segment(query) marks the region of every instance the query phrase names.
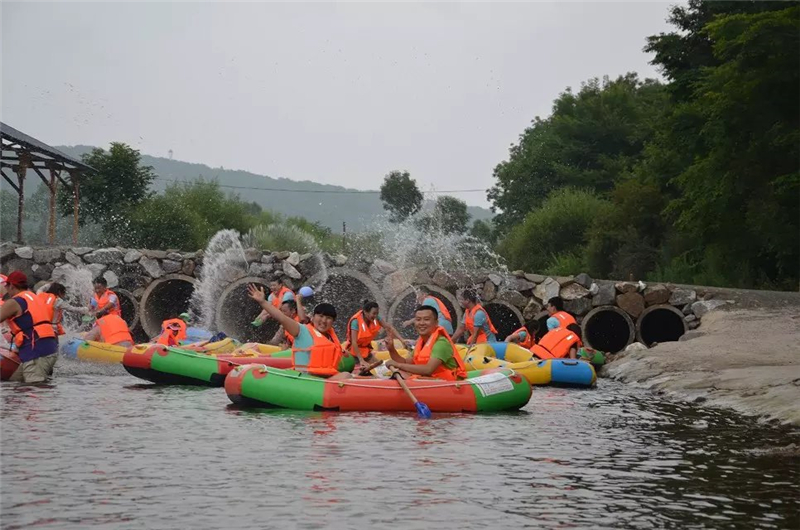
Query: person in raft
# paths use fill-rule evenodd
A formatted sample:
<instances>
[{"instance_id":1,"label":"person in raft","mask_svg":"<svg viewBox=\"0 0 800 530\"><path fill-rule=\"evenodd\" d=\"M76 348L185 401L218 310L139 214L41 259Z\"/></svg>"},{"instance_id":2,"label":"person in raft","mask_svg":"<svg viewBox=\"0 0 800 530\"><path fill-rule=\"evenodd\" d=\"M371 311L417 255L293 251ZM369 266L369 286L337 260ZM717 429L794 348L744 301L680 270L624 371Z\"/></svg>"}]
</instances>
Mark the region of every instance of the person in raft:
<instances>
[{"instance_id":1,"label":"person in raft","mask_svg":"<svg viewBox=\"0 0 800 530\"><path fill-rule=\"evenodd\" d=\"M12 335L12 344L20 359L21 365L11 377L11 381L22 381L26 383L42 383L47 381L52 375L57 358L58 343L52 321L48 316L47 310L39 297L28 289L28 277L20 271L13 271L6 278L7 299L0 309L0 322L7 322Z\"/></svg>"},{"instance_id":2,"label":"person in raft","mask_svg":"<svg viewBox=\"0 0 800 530\"><path fill-rule=\"evenodd\" d=\"M559 327L564 328L571 324L577 324L575 318L564 310L564 302L560 295L549 299L546 305L546 309L550 316L550 318L556 318L559 322Z\"/></svg>"},{"instance_id":3,"label":"person in raft","mask_svg":"<svg viewBox=\"0 0 800 530\"><path fill-rule=\"evenodd\" d=\"M191 317L186 312L180 314L178 318L167 319L162 322L160 335L156 338L155 343L168 346L178 346L181 342L187 338L187 324Z\"/></svg>"},{"instance_id":4,"label":"person in raft","mask_svg":"<svg viewBox=\"0 0 800 530\"><path fill-rule=\"evenodd\" d=\"M87 341L92 341L101 342L114 345L129 347L133 345L133 339L127 324L122 317L112 313L109 313L97 319L92 329L83 335L83 339Z\"/></svg>"},{"instance_id":5,"label":"person in raft","mask_svg":"<svg viewBox=\"0 0 800 530\"><path fill-rule=\"evenodd\" d=\"M302 295L298 293L295 300L287 300L281 303L280 310L284 315L299 323L304 324L309 322L304 310L302 303ZM279 327L269 344L278 345L287 349L293 347L294 343L294 337L285 330L283 326Z\"/></svg>"},{"instance_id":6,"label":"person in raft","mask_svg":"<svg viewBox=\"0 0 800 530\"><path fill-rule=\"evenodd\" d=\"M283 302L295 300L295 294L281 282L279 278L273 277L268 284L270 294L266 300L279 310ZM256 327L260 327L267 319L271 318L270 313L263 309L251 324Z\"/></svg>"},{"instance_id":7,"label":"person in raft","mask_svg":"<svg viewBox=\"0 0 800 530\"><path fill-rule=\"evenodd\" d=\"M524 326L518 329L504 339L506 343L516 343L524 348L529 349L536 343L535 338L539 328L539 322L536 320L527 321Z\"/></svg>"},{"instance_id":8,"label":"person in raft","mask_svg":"<svg viewBox=\"0 0 800 530\"><path fill-rule=\"evenodd\" d=\"M459 303L465 311L462 321L458 328L452 336L452 341L457 341L466 331L468 334L466 341L467 345L490 342L496 342L496 335L497 331L484 308L478 302L478 298L476 292L470 289L465 289L459 297Z\"/></svg>"},{"instance_id":9,"label":"person in raft","mask_svg":"<svg viewBox=\"0 0 800 530\"><path fill-rule=\"evenodd\" d=\"M267 300L263 288L248 284L248 295L254 300L294 338L294 345L292 349L292 369L332 380L347 379L351 377L351 373L338 371L339 362L343 356L349 356L349 352L344 352L333 328L333 324L337 316L335 308L332 304L326 303L317 304L314 309L310 324L302 324L281 312L276 306ZM298 312L302 319L304 315L301 309L303 303L298 303Z\"/></svg>"},{"instance_id":10,"label":"person in raft","mask_svg":"<svg viewBox=\"0 0 800 530\"><path fill-rule=\"evenodd\" d=\"M414 325L419 337L414 348L414 354L409 358L400 357L390 340L388 345L391 359L385 362L386 368L396 368L404 375L408 374L412 377L426 377L454 381L466 378L467 370L455 345L444 328L438 324L438 313L435 308L425 305L419 305L415 311L414 318Z\"/></svg>"},{"instance_id":11,"label":"person in raft","mask_svg":"<svg viewBox=\"0 0 800 530\"><path fill-rule=\"evenodd\" d=\"M359 372L375 363L377 359L373 353L372 341L376 339L382 328L386 329L388 342L393 342L394 338L402 339L390 323L382 321L379 314L378 302L365 300L362 309L351 317L347 324L348 335L347 348L357 360L358 364L353 371Z\"/></svg>"},{"instance_id":12,"label":"person in raft","mask_svg":"<svg viewBox=\"0 0 800 530\"><path fill-rule=\"evenodd\" d=\"M416 298L418 305L424 305L432 307L438 311L438 324L442 327L451 335L453 334L452 316L442 300L432 294L431 290L423 286L418 286ZM413 317L402 324L404 328L413 325L415 320Z\"/></svg>"},{"instance_id":13,"label":"person in raft","mask_svg":"<svg viewBox=\"0 0 800 530\"><path fill-rule=\"evenodd\" d=\"M87 311L85 307L80 307L72 306L65 300L66 294L66 287L61 283L53 282L37 293L37 295L45 307L56 335L56 340L58 340L58 336L66 334L62 324L64 311L86 314Z\"/></svg>"},{"instance_id":14,"label":"person in raft","mask_svg":"<svg viewBox=\"0 0 800 530\"><path fill-rule=\"evenodd\" d=\"M578 350L582 345L581 330L577 324L570 324L565 327L556 327L547 332L538 343L530 347L530 349L534 356L540 359L565 358L576 359ZM552 317L548 319L548 327L557 322L556 318Z\"/></svg>"},{"instance_id":15,"label":"person in raft","mask_svg":"<svg viewBox=\"0 0 800 530\"><path fill-rule=\"evenodd\" d=\"M112 291L108 289L108 281L103 277L98 277L93 281L94 293L93 299L90 302L90 311L98 319L107 314L112 314L121 317L121 309L118 296Z\"/></svg>"}]
</instances>

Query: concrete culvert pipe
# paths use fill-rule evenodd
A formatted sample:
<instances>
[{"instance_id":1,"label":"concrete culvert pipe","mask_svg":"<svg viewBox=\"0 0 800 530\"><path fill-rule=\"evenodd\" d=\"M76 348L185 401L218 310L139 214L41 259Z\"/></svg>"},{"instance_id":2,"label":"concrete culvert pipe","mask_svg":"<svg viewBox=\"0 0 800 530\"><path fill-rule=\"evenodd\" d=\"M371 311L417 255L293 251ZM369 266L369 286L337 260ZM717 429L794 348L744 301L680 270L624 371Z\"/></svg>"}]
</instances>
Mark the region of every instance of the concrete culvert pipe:
<instances>
[{"instance_id":1,"label":"concrete culvert pipe","mask_svg":"<svg viewBox=\"0 0 800 530\"><path fill-rule=\"evenodd\" d=\"M416 298L417 292L412 286L402 292L392 303L388 311L388 316L389 322L393 324L404 337L411 338L416 336L416 332L411 327L404 330L401 326L404 321L412 318L414 310L417 306ZM428 288L436 298L440 299L448 310L452 319L453 329L457 328L462 315L462 311L454 295L442 289L432 285L425 284L424 287Z\"/></svg>"},{"instance_id":2,"label":"concrete culvert pipe","mask_svg":"<svg viewBox=\"0 0 800 530\"><path fill-rule=\"evenodd\" d=\"M636 336L639 341L648 346L657 343L676 341L687 332L687 328L683 313L671 305L655 305L647 308L642 312L636 324Z\"/></svg>"},{"instance_id":3,"label":"concrete culvert pipe","mask_svg":"<svg viewBox=\"0 0 800 530\"><path fill-rule=\"evenodd\" d=\"M131 330L135 328L139 323L139 305L134 295L130 292L124 289L119 288L115 288L111 290L116 293L119 300L122 317L128 325Z\"/></svg>"},{"instance_id":4,"label":"concrete culvert pipe","mask_svg":"<svg viewBox=\"0 0 800 530\"><path fill-rule=\"evenodd\" d=\"M191 298L196 280L192 277L178 274L170 274L155 280L147 287L142 296L140 304L140 317L142 328L149 337L156 337L161 332L161 324L164 320L178 317L180 313L188 311Z\"/></svg>"},{"instance_id":5,"label":"concrete culvert pipe","mask_svg":"<svg viewBox=\"0 0 800 530\"><path fill-rule=\"evenodd\" d=\"M515 307L505 302L490 302L482 304L492 322L497 330L496 337L498 341L502 341L509 335L518 329L523 325L524 321L522 313Z\"/></svg>"},{"instance_id":6,"label":"concrete culvert pipe","mask_svg":"<svg viewBox=\"0 0 800 530\"><path fill-rule=\"evenodd\" d=\"M319 279L314 278L308 282L316 286L312 304L309 304L309 310L313 310L313 305L323 302L331 303L335 306L337 313L337 319L333 327L343 343L346 337L346 327L348 319L362 308L364 300L376 301L381 309L387 308L386 301L379 288L369 277L357 271L346 268L338 268L328 271L327 279L322 284L318 284Z\"/></svg>"},{"instance_id":7,"label":"concrete culvert pipe","mask_svg":"<svg viewBox=\"0 0 800 530\"><path fill-rule=\"evenodd\" d=\"M250 298L247 291L247 286L251 283L264 288L265 292L269 297L268 279L259 277L244 277L228 285L221 293L216 308L216 330L223 332L227 335L243 342L251 342L268 343L274 336L280 325L272 318L268 319L259 327L255 327L251 324L262 310L259 304Z\"/></svg>"},{"instance_id":8,"label":"concrete culvert pipe","mask_svg":"<svg viewBox=\"0 0 800 530\"><path fill-rule=\"evenodd\" d=\"M633 342L635 334L633 321L625 311L613 306L601 306L590 311L583 320L582 329L583 341L586 346L605 352L612 353L619 352Z\"/></svg>"}]
</instances>

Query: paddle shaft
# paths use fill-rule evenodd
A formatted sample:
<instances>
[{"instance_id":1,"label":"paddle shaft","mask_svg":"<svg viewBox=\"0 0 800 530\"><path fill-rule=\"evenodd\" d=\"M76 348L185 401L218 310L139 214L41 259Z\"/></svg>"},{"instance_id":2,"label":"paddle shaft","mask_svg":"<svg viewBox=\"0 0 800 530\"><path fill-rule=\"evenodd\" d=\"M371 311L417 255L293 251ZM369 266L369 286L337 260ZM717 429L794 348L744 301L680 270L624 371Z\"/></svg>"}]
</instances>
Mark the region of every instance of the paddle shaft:
<instances>
[{"instance_id":1,"label":"paddle shaft","mask_svg":"<svg viewBox=\"0 0 800 530\"><path fill-rule=\"evenodd\" d=\"M419 401L418 400L408 387L399 372L396 368L392 367L393 375L395 379L412 401L412 403L416 405Z\"/></svg>"}]
</instances>

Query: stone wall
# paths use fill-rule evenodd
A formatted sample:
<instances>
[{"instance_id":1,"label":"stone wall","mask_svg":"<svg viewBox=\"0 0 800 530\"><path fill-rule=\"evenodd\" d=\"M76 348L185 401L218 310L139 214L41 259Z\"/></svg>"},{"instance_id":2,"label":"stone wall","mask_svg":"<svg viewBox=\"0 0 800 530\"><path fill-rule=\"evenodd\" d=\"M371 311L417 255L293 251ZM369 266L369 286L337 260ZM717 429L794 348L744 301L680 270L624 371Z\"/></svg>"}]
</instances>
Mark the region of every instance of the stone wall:
<instances>
[{"instance_id":1,"label":"stone wall","mask_svg":"<svg viewBox=\"0 0 800 530\"><path fill-rule=\"evenodd\" d=\"M565 300L566 308L583 326L587 341L601 349L620 350L635 339L647 343L675 340L688 330L696 328L704 314L729 302L704 290L660 284L596 281L585 274L566 277L551 277L519 271L504 275L497 271L478 272L446 271L428 267L417 267L399 270L391 263L381 260L350 259L342 255L315 255L292 252L263 252L253 248L244 250L248 266L233 267L226 274L224 288L219 295L215 323L217 328L245 339L265 340L275 329L254 330L249 324L259 309L245 296L247 282L265 283L269 277L278 277L293 290L305 284L320 289L314 299L335 301L340 312L338 326L342 332L347 320L366 298L377 300L390 320L398 326L409 317L414 304L414 286L425 285L438 294L459 321L463 313L456 302L455 293L465 287L475 288L498 329L500 338L520 327L525 320L538 319L543 325L547 315L542 306L549 298L559 295ZM3 243L0 247L0 271L22 270L38 285L48 281L59 281L78 269L89 270L92 277L103 276L110 287L122 295L126 320L142 335L155 335L162 319L172 317L187 308L189 298L203 266L204 253L115 248L57 247L39 248Z\"/></svg>"}]
</instances>

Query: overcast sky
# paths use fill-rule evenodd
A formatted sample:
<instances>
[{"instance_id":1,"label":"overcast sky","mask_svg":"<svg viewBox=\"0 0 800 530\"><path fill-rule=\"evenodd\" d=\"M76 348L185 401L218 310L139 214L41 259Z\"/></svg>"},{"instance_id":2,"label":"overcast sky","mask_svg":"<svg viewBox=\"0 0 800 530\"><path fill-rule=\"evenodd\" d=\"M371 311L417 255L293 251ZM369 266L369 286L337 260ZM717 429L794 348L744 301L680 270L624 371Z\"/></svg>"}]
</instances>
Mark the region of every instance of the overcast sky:
<instances>
[{"instance_id":1,"label":"overcast sky","mask_svg":"<svg viewBox=\"0 0 800 530\"><path fill-rule=\"evenodd\" d=\"M124 141L150 155L165 156L171 148L176 159L300 180L308 180L376 190L384 174L393 169L407 169L424 189L448 190L491 187L493 166L507 157L507 149L536 115L547 115L556 96L568 86L577 87L587 78L636 71L647 77L658 76L642 49L646 36L667 30L668 3L526 3L417 4L355 3L348 4L206 3L12 3L2 2L2 121L51 144L85 144L106 146L111 141ZM458 194L470 204L486 205L485 193Z\"/></svg>"}]
</instances>

